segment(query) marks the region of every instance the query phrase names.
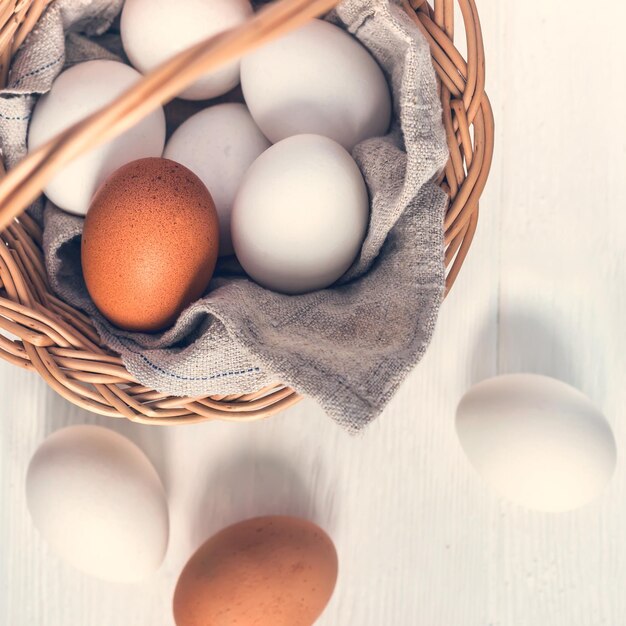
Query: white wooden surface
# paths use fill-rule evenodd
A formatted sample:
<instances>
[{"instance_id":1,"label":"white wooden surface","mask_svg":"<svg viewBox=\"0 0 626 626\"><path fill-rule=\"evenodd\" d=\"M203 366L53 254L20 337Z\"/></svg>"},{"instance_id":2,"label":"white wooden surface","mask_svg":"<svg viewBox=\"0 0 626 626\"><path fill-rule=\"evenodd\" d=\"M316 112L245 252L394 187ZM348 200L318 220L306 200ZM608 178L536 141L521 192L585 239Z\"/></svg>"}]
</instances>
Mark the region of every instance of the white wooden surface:
<instances>
[{"instance_id":1,"label":"white wooden surface","mask_svg":"<svg viewBox=\"0 0 626 626\"><path fill-rule=\"evenodd\" d=\"M626 479L621 456L615 478L599 502L577 512L555 516L528 512L497 499L471 471L457 443L453 422L456 403L470 384L499 372L532 371L553 375L578 386L603 408L614 428L619 449L626 449L626 266L626 162L624 5L610 0L530 3L479 0L487 44L489 87L498 121L498 144L492 179L484 199L478 237L466 267L444 308L430 352L377 423L361 439L345 436L309 402L268 421L249 425L208 424L170 429L143 427L96 417L69 406L32 375L0 363L0 625L5 626L172 626L170 600L177 575L194 546L223 525L255 514L286 512L309 516L329 530L339 549L341 579L320 626L619 626L626 623ZM101 422L131 437L145 450L163 476L171 506L171 543L164 567L140 587L104 584L77 573L50 553L31 525L26 509L23 486L28 459L45 435L63 426L83 422Z\"/></svg>"}]
</instances>

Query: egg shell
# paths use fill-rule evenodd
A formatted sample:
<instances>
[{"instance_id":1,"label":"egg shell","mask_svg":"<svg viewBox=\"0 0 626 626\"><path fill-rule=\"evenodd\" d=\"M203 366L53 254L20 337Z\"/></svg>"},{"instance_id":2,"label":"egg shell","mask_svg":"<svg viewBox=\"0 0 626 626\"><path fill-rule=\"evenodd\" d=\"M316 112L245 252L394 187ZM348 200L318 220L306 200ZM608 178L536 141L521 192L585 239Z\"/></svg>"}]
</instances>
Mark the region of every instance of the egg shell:
<instances>
[{"instance_id":1,"label":"egg shell","mask_svg":"<svg viewBox=\"0 0 626 626\"><path fill-rule=\"evenodd\" d=\"M577 508L597 498L612 476L616 462L616 445L610 426L601 412L584 394L563 382L544 376L529 374L511 374L497 377L481 382L470 389L459 403L456 420L458 437L467 457L478 472L497 493L513 502L529 508L549 512L565 511Z\"/></svg>"},{"instance_id":2,"label":"egg shell","mask_svg":"<svg viewBox=\"0 0 626 626\"><path fill-rule=\"evenodd\" d=\"M385 134L390 125L391 103L389 88L382 70L366 48L353 37L337 26L321 20L312 20L304 26L253 51L243 58L241 65L241 84L247 105L254 119L265 135L274 143L293 135L307 133L324 135L338 142L350 152L361 140Z\"/></svg>"},{"instance_id":3,"label":"egg shell","mask_svg":"<svg viewBox=\"0 0 626 626\"><path fill-rule=\"evenodd\" d=\"M252 165L244 177L234 203L231 221L231 231L236 255L246 272L261 285L279 292L297 294L327 287L341 277L349 268L360 250L368 226L369 208L367 188L357 165L345 149L330 139L316 135L298 135L279 142L263 153Z\"/></svg>"},{"instance_id":4,"label":"egg shell","mask_svg":"<svg viewBox=\"0 0 626 626\"><path fill-rule=\"evenodd\" d=\"M148 72L178 53L202 41L245 22L253 14L249 0L126 0L122 11L120 29L123 47L132 65L143 73ZM192 100L200 100L212 98L228 92L239 83L240 61L233 61L203 76L182 92L179 97Z\"/></svg>"},{"instance_id":5,"label":"egg shell","mask_svg":"<svg viewBox=\"0 0 626 626\"><path fill-rule=\"evenodd\" d=\"M238 103L227 103L207 108L192 116L176 130L166 145L164 156L185 165L201 179L210 191L216 206L220 224L220 255L228 255L233 253L230 231L231 211L235 196L245 173L257 157L269 147L270 143L255 124L245 105Z\"/></svg>"},{"instance_id":6,"label":"egg shell","mask_svg":"<svg viewBox=\"0 0 626 626\"><path fill-rule=\"evenodd\" d=\"M108 104L127 90L141 78L140 74L128 65L110 60L95 60L75 65L64 71L56 78L49 93L40 98L34 109L28 132L28 148L31 152L62 131ZM63 167L43 189L47 197L61 209L79 215L85 215L96 190L109 175L126 163L144 157L161 156L165 142L165 117L162 109L158 108L118 137L89 151Z\"/></svg>"},{"instance_id":7,"label":"egg shell","mask_svg":"<svg viewBox=\"0 0 626 626\"><path fill-rule=\"evenodd\" d=\"M98 191L85 221L82 239L82 269L89 294L100 312L115 325L130 331L153 332L165 329L173 323L184 308L201 296L208 286L215 267L219 245L219 228L217 214L210 194L198 177L182 165L162 157L134 161L116 171Z\"/></svg>"},{"instance_id":8,"label":"egg shell","mask_svg":"<svg viewBox=\"0 0 626 626\"><path fill-rule=\"evenodd\" d=\"M252 519L231 526L218 533L201 546L185 566L177 584L174 597L174 615L177 626L203 626L212 625L229 626L254 624L258 626L311 626L320 615L330 599L336 583L338 566L336 550L328 535L316 525L303 519L283 516L271 516Z\"/></svg>"},{"instance_id":9,"label":"egg shell","mask_svg":"<svg viewBox=\"0 0 626 626\"><path fill-rule=\"evenodd\" d=\"M168 510L163 488L156 471L142 451L132 442L113 431L93 425L78 425L56 431L41 444L30 462L26 482L26 498L33 522L52 549L70 564L88 574L112 582L136 582L144 579L159 568L166 552L169 531Z\"/></svg>"}]
</instances>

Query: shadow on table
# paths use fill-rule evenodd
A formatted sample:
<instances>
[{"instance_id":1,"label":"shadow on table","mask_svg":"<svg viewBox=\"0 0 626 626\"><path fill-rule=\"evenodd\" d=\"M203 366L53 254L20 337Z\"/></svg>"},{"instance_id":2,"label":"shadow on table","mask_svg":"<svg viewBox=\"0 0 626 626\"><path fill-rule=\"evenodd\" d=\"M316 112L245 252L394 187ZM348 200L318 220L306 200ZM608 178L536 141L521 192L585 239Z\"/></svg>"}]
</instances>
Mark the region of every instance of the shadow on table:
<instances>
[{"instance_id":1,"label":"shadow on table","mask_svg":"<svg viewBox=\"0 0 626 626\"><path fill-rule=\"evenodd\" d=\"M495 347L493 343L493 320L486 320L478 334L472 353L470 376L472 385L495 375L514 373L533 373L554 377L577 388L581 388L581 363L573 358L570 343L576 341L575 336L567 340L554 321L545 314L525 307L521 302L518 307L511 307L515 312L509 311L497 321Z\"/></svg>"},{"instance_id":2,"label":"shadow on table","mask_svg":"<svg viewBox=\"0 0 626 626\"><path fill-rule=\"evenodd\" d=\"M262 450L258 441L255 447L244 442L233 450L231 455L210 470L208 476L200 466L197 475L187 477L195 496L194 504L188 512L187 531L190 544L195 547L225 526L253 517L265 515L289 515L302 517L318 523L329 532L333 531L334 501L334 490L322 486L328 481L320 458L310 466L306 477L302 474L297 457L285 450ZM137 424L125 419L118 419L97 415L76 407L49 389L44 397L47 417L43 426L42 440L54 431L76 424L94 424L114 430L131 440L144 452L155 467L163 483L168 500L176 499L173 471L175 460L172 456L177 450L168 439L176 427L162 427ZM323 502L317 500L316 492L325 493Z\"/></svg>"},{"instance_id":3,"label":"shadow on table","mask_svg":"<svg viewBox=\"0 0 626 626\"><path fill-rule=\"evenodd\" d=\"M303 517L319 523L325 527L324 520L318 519L318 509L316 501L297 467L297 459L287 459L280 456L250 449L236 454L232 459L216 468L209 477L203 492L205 496L198 501L196 512L191 521L190 538L192 545L198 546L216 532L229 525L249 518L266 515L287 515Z\"/></svg>"}]
</instances>

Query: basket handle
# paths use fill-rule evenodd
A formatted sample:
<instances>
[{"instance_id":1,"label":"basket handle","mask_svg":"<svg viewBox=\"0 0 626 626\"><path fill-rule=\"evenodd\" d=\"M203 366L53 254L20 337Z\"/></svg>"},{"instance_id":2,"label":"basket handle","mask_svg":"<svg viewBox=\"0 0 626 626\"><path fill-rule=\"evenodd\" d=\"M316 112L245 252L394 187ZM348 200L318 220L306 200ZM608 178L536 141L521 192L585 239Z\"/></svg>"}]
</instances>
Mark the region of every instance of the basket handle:
<instances>
[{"instance_id":1,"label":"basket handle","mask_svg":"<svg viewBox=\"0 0 626 626\"><path fill-rule=\"evenodd\" d=\"M214 36L180 53L151 72L113 102L60 133L30 154L6 175L0 184L0 231L4 230L17 217L40 195L46 184L61 167L87 151L118 136L160 106L172 99L204 73L243 56L252 49L303 25L309 20L325 13L338 4L339 0L281 0L266 7L242 25Z\"/></svg>"}]
</instances>

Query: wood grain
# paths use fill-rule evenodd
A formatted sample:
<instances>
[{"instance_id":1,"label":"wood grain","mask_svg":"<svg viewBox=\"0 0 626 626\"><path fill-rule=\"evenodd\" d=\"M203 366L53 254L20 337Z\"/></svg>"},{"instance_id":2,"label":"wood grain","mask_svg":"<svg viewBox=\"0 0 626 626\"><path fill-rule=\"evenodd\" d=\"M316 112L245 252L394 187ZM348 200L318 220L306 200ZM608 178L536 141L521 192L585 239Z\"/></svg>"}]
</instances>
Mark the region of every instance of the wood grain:
<instances>
[{"instance_id":1,"label":"wood grain","mask_svg":"<svg viewBox=\"0 0 626 626\"><path fill-rule=\"evenodd\" d=\"M626 238L626 127L623 120L626 8L603 0L592 11L588 3L532 3L479 0L488 54L488 84L499 124L494 172L482 203L478 235L467 262L444 308L431 350L381 418L359 439L344 435L308 401L275 418L255 424L203 424L165 430L92 416L67 404L30 373L0 363L0 624L14 626L109 626L115 624L173 626L169 604L177 574L192 549L221 525L254 514L285 512L309 516L327 528L337 543L340 559L339 589L319 623L323 626L619 626L626 623L626 484L622 460L609 490L598 503L574 513L550 516L527 512L497 499L473 473L458 447L453 421L456 402L471 383L496 373L525 370L552 374L578 386L603 408L614 427L619 449L625 445L626 271L623 264ZM146 451L164 477L172 510L172 539L164 567L144 585L125 587L101 583L76 573L50 553L31 526L24 500L24 478L29 457L46 434L66 424L88 421L106 424L131 437Z\"/></svg>"}]
</instances>

